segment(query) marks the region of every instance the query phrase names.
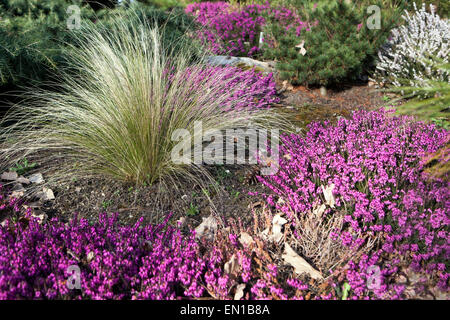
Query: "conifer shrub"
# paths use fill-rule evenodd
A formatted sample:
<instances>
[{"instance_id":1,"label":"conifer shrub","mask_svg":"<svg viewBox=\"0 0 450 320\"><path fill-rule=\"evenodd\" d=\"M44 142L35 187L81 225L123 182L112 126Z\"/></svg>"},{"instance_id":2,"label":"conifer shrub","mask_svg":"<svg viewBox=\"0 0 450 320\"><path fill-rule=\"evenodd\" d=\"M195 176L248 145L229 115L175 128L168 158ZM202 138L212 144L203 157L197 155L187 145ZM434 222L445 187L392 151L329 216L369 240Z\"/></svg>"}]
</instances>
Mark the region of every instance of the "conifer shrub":
<instances>
[{"instance_id":1,"label":"conifer shrub","mask_svg":"<svg viewBox=\"0 0 450 320\"><path fill-rule=\"evenodd\" d=\"M0 85L14 84L19 86L29 84L47 79L50 72L54 72L63 59L64 42L69 41L70 31L67 27L66 21L68 16L66 12L69 2L65 0L23 1L9 1L0 1ZM87 19L92 18L94 13L89 7L75 1L74 3L80 6L82 15Z\"/></svg>"},{"instance_id":2,"label":"conifer shrub","mask_svg":"<svg viewBox=\"0 0 450 320\"><path fill-rule=\"evenodd\" d=\"M295 29L288 29L275 23L268 24L265 30L265 44L264 57L278 61L276 66L280 73L282 78L290 80L294 84L321 85L330 85L345 80L357 79L371 63L378 47L387 38L390 28L395 22L393 15L389 20L382 18L380 29L369 29L366 24L368 16L365 8L361 8L343 1L337 0L304 5L304 1L297 0L294 4L303 21L308 21L308 25L299 32Z\"/></svg>"},{"instance_id":3,"label":"conifer shrub","mask_svg":"<svg viewBox=\"0 0 450 320\"><path fill-rule=\"evenodd\" d=\"M136 3L132 5L95 11L83 1L53 0L44 0L20 1L2 0L0 6L0 87L15 86L20 87L34 85L40 86L54 75L59 74L58 69L66 63L70 54L71 46L76 44L82 30L72 29L67 28L67 20L71 14L66 12L69 5L78 5L80 9L81 26L85 26L93 22L89 27L94 28L98 25L112 25L116 19L125 19L129 25L138 24L140 20L148 18L165 29L163 42L165 46L178 45L182 42L178 41L188 31L192 30L193 26L192 19L181 10L174 10L169 13L144 4ZM191 46L195 45L195 41L190 41Z\"/></svg>"}]
</instances>

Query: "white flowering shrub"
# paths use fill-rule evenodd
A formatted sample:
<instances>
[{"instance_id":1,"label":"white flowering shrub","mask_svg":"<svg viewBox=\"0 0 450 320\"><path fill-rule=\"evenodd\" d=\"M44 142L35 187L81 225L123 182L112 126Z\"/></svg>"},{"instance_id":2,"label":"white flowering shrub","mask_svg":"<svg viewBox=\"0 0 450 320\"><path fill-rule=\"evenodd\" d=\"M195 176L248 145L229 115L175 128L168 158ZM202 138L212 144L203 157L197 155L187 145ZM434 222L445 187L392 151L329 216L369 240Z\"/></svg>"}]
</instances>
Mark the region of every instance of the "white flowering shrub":
<instances>
[{"instance_id":1,"label":"white flowering shrub","mask_svg":"<svg viewBox=\"0 0 450 320\"><path fill-rule=\"evenodd\" d=\"M425 80L446 81L450 81L449 72L437 67L443 63L448 63L450 30L450 24L448 20L440 18L435 12L435 8L430 4L430 12L427 11L424 3L419 11L414 3L415 14L411 15L407 12L402 16L406 24L392 30L392 34L389 41L380 49L374 78L380 83L397 86L420 86Z\"/></svg>"}]
</instances>

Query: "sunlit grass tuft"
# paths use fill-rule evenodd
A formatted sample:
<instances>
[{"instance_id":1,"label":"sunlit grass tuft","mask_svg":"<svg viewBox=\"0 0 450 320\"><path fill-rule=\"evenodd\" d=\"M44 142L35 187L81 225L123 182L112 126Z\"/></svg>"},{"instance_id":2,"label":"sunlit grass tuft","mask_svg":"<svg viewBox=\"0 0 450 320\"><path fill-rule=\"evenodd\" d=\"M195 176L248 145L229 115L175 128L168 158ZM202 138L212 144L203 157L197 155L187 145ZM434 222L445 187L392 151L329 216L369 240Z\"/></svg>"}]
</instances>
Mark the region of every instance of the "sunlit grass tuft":
<instances>
[{"instance_id":1,"label":"sunlit grass tuft","mask_svg":"<svg viewBox=\"0 0 450 320\"><path fill-rule=\"evenodd\" d=\"M269 109L233 108L249 97L245 94L235 96L236 91L243 89L241 84L232 84L234 77L225 77L220 70L207 77L199 76L204 68L202 56L197 59L185 40L181 42L185 48L176 51L163 43L162 30L150 22L144 21L130 25L118 19L107 32L101 32L101 28L87 28L80 33L79 44L72 49L71 64L65 72L58 91L33 90L23 102L13 107L3 120L0 136L2 142L0 166L5 168L25 157L36 159L40 165L39 170L50 171L53 180L62 181L76 178L95 177L105 177L138 184L158 181L176 183L176 178L197 179L207 171L201 164L183 165L175 164L171 159L171 151L177 142L170 139L176 129L191 129L195 121L202 121L203 130L215 129L220 130L246 126L251 122L254 127L279 127L284 125L284 121Z\"/></svg>"}]
</instances>

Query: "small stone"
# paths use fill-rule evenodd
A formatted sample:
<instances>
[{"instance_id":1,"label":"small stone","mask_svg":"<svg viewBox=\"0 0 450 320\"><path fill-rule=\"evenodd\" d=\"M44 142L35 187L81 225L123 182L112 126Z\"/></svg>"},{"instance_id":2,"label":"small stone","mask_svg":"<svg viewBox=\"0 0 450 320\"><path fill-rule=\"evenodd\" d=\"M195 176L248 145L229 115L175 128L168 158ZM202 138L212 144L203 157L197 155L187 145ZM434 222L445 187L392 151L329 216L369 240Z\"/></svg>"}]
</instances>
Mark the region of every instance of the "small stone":
<instances>
[{"instance_id":1,"label":"small stone","mask_svg":"<svg viewBox=\"0 0 450 320\"><path fill-rule=\"evenodd\" d=\"M48 216L44 213L40 214L32 214L33 217L37 219L38 219L38 223L41 224L45 222L47 220Z\"/></svg>"},{"instance_id":2,"label":"small stone","mask_svg":"<svg viewBox=\"0 0 450 320\"><path fill-rule=\"evenodd\" d=\"M54 200L55 198L53 191L51 189L47 188L44 187L42 192L37 195L40 200L43 201L50 200Z\"/></svg>"},{"instance_id":3,"label":"small stone","mask_svg":"<svg viewBox=\"0 0 450 320\"><path fill-rule=\"evenodd\" d=\"M22 176L21 176L17 178L16 181L17 182L22 184L26 184L26 185L30 184L30 180Z\"/></svg>"},{"instance_id":4,"label":"small stone","mask_svg":"<svg viewBox=\"0 0 450 320\"><path fill-rule=\"evenodd\" d=\"M10 197L15 198L19 198L23 197L24 193L24 191L13 191L10 196Z\"/></svg>"},{"instance_id":5,"label":"small stone","mask_svg":"<svg viewBox=\"0 0 450 320\"><path fill-rule=\"evenodd\" d=\"M43 175L40 173L36 173L31 175L30 174L29 178L28 178L31 183L39 184L44 182Z\"/></svg>"},{"instance_id":6,"label":"small stone","mask_svg":"<svg viewBox=\"0 0 450 320\"><path fill-rule=\"evenodd\" d=\"M254 68L261 69L265 73L269 73L274 71L270 63L265 61L260 61L246 57L219 56L206 56L206 63L215 66L237 66L241 65L246 66L250 68Z\"/></svg>"},{"instance_id":7,"label":"small stone","mask_svg":"<svg viewBox=\"0 0 450 320\"><path fill-rule=\"evenodd\" d=\"M1 179L3 180L10 181L14 181L18 178L18 174L17 173L13 171L8 171L10 172L5 172L1 175Z\"/></svg>"},{"instance_id":8,"label":"small stone","mask_svg":"<svg viewBox=\"0 0 450 320\"><path fill-rule=\"evenodd\" d=\"M201 224L196 228L195 229L195 237L198 239L205 238L208 240L212 240L214 237L218 227L218 222L212 215L207 218L202 218L203 220Z\"/></svg>"}]
</instances>

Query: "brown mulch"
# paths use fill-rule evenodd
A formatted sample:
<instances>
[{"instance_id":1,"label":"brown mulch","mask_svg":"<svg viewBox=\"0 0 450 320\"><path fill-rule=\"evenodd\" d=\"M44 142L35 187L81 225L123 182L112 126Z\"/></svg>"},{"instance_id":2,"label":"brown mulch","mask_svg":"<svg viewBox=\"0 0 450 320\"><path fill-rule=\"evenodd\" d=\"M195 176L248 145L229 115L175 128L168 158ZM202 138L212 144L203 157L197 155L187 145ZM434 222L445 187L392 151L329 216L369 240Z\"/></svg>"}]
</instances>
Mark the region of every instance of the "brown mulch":
<instances>
[{"instance_id":1,"label":"brown mulch","mask_svg":"<svg viewBox=\"0 0 450 320\"><path fill-rule=\"evenodd\" d=\"M328 120L331 121L335 120L338 116L349 117L352 111L359 108L366 108L375 109L387 104L384 99L387 95L369 86L368 83L344 83L338 88L328 88L325 96L321 95L320 88L309 88L302 86L296 86L288 89L284 88L282 84L279 85L279 91L281 92L282 102L277 106L290 117L290 119L294 122L301 128L312 122Z\"/></svg>"}]
</instances>

